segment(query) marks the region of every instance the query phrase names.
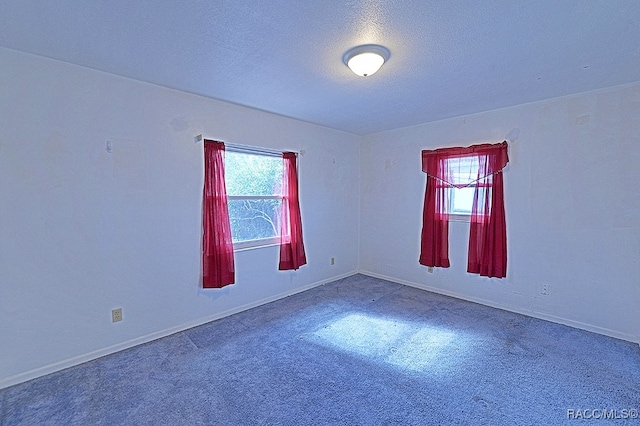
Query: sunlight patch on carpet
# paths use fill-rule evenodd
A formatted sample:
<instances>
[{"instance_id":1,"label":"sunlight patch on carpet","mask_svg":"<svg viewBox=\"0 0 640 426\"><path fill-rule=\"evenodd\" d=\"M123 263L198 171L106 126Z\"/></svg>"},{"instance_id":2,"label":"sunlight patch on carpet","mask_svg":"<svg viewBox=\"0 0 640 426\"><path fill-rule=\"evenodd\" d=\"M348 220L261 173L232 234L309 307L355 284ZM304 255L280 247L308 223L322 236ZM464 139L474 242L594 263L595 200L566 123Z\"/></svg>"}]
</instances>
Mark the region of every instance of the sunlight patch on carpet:
<instances>
[{"instance_id":1,"label":"sunlight patch on carpet","mask_svg":"<svg viewBox=\"0 0 640 426\"><path fill-rule=\"evenodd\" d=\"M442 328L430 326L420 323L414 323L362 314L351 314L326 324L314 334L323 345L354 353L377 362L388 364L403 369L422 372L439 370L444 367L443 363L448 364L451 358L451 353L444 354L443 351L450 349L452 345L459 349L461 344L456 332Z\"/></svg>"}]
</instances>

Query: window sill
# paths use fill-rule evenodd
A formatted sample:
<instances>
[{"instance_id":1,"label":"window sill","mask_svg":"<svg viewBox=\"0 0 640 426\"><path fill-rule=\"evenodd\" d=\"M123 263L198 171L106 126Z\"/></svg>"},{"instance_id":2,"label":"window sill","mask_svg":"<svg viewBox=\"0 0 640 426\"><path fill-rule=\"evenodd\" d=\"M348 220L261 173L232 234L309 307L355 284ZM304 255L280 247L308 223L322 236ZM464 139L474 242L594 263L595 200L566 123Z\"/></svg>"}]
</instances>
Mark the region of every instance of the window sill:
<instances>
[{"instance_id":1,"label":"window sill","mask_svg":"<svg viewBox=\"0 0 640 426\"><path fill-rule=\"evenodd\" d=\"M471 221L471 215L457 214L450 214L449 217L449 221L470 223Z\"/></svg>"},{"instance_id":2,"label":"window sill","mask_svg":"<svg viewBox=\"0 0 640 426\"><path fill-rule=\"evenodd\" d=\"M238 242L233 244L234 252L238 252L262 248L280 245L280 238L267 238L269 239L252 240L248 241Z\"/></svg>"}]
</instances>

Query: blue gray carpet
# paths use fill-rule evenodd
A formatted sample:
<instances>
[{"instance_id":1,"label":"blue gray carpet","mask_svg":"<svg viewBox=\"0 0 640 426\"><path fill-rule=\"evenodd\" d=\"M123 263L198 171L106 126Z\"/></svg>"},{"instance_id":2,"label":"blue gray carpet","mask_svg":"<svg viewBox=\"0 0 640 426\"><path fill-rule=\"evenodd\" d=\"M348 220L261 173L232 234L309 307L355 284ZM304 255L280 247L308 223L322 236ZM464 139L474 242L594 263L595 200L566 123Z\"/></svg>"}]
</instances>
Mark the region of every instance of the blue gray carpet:
<instances>
[{"instance_id":1,"label":"blue gray carpet","mask_svg":"<svg viewBox=\"0 0 640 426\"><path fill-rule=\"evenodd\" d=\"M579 424L599 417L598 423L637 424L635 417L640 406L640 348L635 344L435 294L362 275L356 275L245 312L0 391L0 425L393 425L539 425Z\"/></svg>"}]
</instances>

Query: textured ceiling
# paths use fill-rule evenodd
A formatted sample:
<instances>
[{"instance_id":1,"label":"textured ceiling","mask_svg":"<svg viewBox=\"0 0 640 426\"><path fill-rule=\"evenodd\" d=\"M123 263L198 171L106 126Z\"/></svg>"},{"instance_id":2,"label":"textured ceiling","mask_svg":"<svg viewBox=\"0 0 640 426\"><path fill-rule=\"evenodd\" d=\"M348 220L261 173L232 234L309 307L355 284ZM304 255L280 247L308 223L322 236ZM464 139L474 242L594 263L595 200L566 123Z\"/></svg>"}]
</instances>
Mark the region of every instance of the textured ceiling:
<instances>
[{"instance_id":1,"label":"textured ceiling","mask_svg":"<svg viewBox=\"0 0 640 426\"><path fill-rule=\"evenodd\" d=\"M131 78L284 115L357 134L366 134L640 80L640 1L636 0L458 0L313 0L227 1L143 0L1 0L0 5L0 46L45 56ZM389 60L376 75L367 78L357 77L341 62L344 52L356 45L369 43L385 45L392 52Z\"/></svg>"}]
</instances>

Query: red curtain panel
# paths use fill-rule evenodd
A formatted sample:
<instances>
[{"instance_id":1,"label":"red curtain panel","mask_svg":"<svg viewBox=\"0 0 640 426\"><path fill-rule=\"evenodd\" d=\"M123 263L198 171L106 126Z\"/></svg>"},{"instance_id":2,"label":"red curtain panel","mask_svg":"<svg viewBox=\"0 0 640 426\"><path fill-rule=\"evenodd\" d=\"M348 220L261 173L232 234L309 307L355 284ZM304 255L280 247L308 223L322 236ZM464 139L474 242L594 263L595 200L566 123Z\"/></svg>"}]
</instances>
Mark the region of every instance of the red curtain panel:
<instances>
[{"instance_id":1,"label":"red curtain panel","mask_svg":"<svg viewBox=\"0 0 640 426\"><path fill-rule=\"evenodd\" d=\"M228 212L224 167L224 156L225 148L224 143L210 140L204 140L204 161L205 165L203 197L203 237L202 241L203 263L203 288L220 288L235 282L234 256L231 230Z\"/></svg>"},{"instance_id":2,"label":"red curtain panel","mask_svg":"<svg viewBox=\"0 0 640 426\"><path fill-rule=\"evenodd\" d=\"M476 273L482 276L502 278L506 277L507 263L507 248L506 223L504 201L503 176L502 170L508 162L507 143L503 142L502 144L486 146L478 150L479 154L479 161L478 178L475 190L471 216L467 272Z\"/></svg>"},{"instance_id":3,"label":"red curtain panel","mask_svg":"<svg viewBox=\"0 0 640 426\"><path fill-rule=\"evenodd\" d=\"M301 266L306 264L306 258L303 241L302 230L302 225L298 194L297 158L295 153L285 152L283 155L283 189L280 248L280 253L279 270L296 270Z\"/></svg>"},{"instance_id":4,"label":"red curtain panel","mask_svg":"<svg viewBox=\"0 0 640 426\"><path fill-rule=\"evenodd\" d=\"M443 161L447 158L436 153L425 156L423 150L423 170L427 175L427 179L423 212L423 224L421 240L420 264L431 267L441 267L448 268L450 264L448 256L448 234L447 193L450 185L446 185L448 169Z\"/></svg>"}]
</instances>

